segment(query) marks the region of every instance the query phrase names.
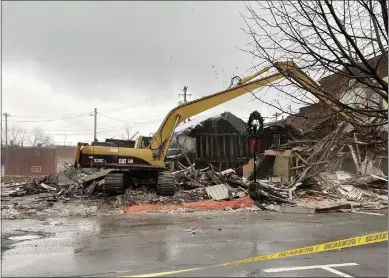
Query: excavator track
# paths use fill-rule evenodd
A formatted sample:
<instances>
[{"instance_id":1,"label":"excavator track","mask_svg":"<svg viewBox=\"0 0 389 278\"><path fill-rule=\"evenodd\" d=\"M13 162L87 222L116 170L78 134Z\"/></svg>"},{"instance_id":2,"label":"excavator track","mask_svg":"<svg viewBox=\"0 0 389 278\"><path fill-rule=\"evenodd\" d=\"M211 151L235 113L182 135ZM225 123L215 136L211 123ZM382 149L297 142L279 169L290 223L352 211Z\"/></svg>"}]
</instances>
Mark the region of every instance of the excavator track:
<instances>
[{"instance_id":1,"label":"excavator track","mask_svg":"<svg viewBox=\"0 0 389 278\"><path fill-rule=\"evenodd\" d=\"M110 193L113 194L123 194L124 190L124 173L117 173L113 172L115 173L109 173L105 176L105 180L103 188L104 192Z\"/></svg>"},{"instance_id":2,"label":"excavator track","mask_svg":"<svg viewBox=\"0 0 389 278\"><path fill-rule=\"evenodd\" d=\"M166 171L167 172L161 172L158 177L157 190L157 194L163 196L170 196L174 195L176 191L175 178L171 173Z\"/></svg>"},{"instance_id":3,"label":"excavator track","mask_svg":"<svg viewBox=\"0 0 389 278\"><path fill-rule=\"evenodd\" d=\"M111 194L123 194L125 189L125 173L112 172L105 176L105 182L103 188L104 192ZM176 191L175 178L172 174L166 171L167 172L161 172L158 176L158 181L156 185L157 194L161 196L170 196L174 195Z\"/></svg>"}]
</instances>

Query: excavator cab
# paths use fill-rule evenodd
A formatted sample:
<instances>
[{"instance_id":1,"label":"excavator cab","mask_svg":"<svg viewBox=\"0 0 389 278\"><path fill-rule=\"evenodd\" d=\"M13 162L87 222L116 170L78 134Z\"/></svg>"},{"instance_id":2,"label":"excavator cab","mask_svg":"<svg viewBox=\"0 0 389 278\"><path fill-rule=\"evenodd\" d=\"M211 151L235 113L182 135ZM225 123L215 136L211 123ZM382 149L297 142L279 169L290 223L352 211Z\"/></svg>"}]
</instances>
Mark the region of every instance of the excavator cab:
<instances>
[{"instance_id":1,"label":"excavator cab","mask_svg":"<svg viewBox=\"0 0 389 278\"><path fill-rule=\"evenodd\" d=\"M135 148L148 148L150 146L152 138L151 137L139 136L138 137L135 144Z\"/></svg>"}]
</instances>

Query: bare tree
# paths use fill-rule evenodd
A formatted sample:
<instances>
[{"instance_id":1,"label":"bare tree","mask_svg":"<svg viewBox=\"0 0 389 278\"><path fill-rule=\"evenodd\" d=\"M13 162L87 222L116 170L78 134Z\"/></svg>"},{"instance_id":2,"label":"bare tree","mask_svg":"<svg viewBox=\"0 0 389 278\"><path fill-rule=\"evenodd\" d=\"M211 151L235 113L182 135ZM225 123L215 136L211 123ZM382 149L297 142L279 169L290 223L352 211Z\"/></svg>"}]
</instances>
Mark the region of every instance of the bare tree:
<instances>
[{"instance_id":1,"label":"bare tree","mask_svg":"<svg viewBox=\"0 0 389 278\"><path fill-rule=\"evenodd\" d=\"M29 144L29 145L34 146L39 146L37 145L45 146L49 145L53 143L53 139L52 136L51 136L46 133L45 133L43 129L39 127L34 127L30 135L28 140Z\"/></svg>"},{"instance_id":2,"label":"bare tree","mask_svg":"<svg viewBox=\"0 0 389 278\"><path fill-rule=\"evenodd\" d=\"M246 50L252 55L255 60L253 67L273 65L279 61L293 60L299 67L314 79L319 80L329 99L343 109L364 120L362 125L371 126L387 124L388 112L386 108L382 106L382 101L388 99L388 84L382 77L387 76L388 26L387 0L356 0L334 1L330 0L298 1L258 1L245 3L250 16L244 16L247 27L244 31L253 39ZM295 85L293 90L283 82L277 83L272 86L282 94L283 103L278 101L264 102L290 115L285 103L294 103L301 106L314 103L318 100L309 95L293 80L289 80ZM373 117L375 122L370 122Z\"/></svg>"},{"instance_id":3,"label":"bare tree","mask_svg":"<svg viewBox=\"0 0 389 278\"><path fill-rule=\"evenodd\" d=\"M28 135L26 131L14 125L11 127L9 127L7 132L8 138L8 144L12 146L20 146L26 143L27 135ZM4 145L5 143L5 132L2 132L2 141Z\"/></svg>"},{"instance_id":4,"label":"bare tree","mask_svg":"<svg viewBox=\"0 0 389 278\"><path fill-rule=\"evenodd\" d=\"M121 137L123 137L127 140L130 140L131 138L131 132L134 126L135 125L131 124L129 121L125 123L124 128L124 136Z\"/></svg>"}]
</instances>

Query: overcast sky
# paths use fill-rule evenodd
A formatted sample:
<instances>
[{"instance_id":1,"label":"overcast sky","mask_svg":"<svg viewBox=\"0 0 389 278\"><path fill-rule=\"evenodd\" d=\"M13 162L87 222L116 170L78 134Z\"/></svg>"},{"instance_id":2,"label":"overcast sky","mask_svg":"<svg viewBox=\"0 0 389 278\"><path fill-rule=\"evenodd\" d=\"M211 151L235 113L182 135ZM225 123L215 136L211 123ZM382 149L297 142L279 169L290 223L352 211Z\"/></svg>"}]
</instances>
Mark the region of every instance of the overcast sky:
<instances>
[{"instance_id":1,"label":"overcast sky","mask_svg":"<svg viewBox=\"0 0 389 278\"><path fill-rule=\"evenodd\" d=\"M240 30L245 26L240 14L245 11L243 2L189 2L185 1L167 2L100 1L94 2L65 1L19 2L2 2L2 79L2 112L10 113L9 126L15 125L30 130L38 125L53 136L57 144L74 144L78 141L93 141L93 117L88 115L96 107L98 111L98 137L100 141L108 137L122 138L124 121L130 121L134 126L133 131L145 135L155 132L168 111L178 104L184 85L188 86L189 101L227 88L233 75L246 76L251 73L252 57L238 48L243 48L251 39ZM210 114L228 111L246 119L254 109L268 117L276 111L247 95L205 112ZM263 90L262 97L268 100L274 96Z\"/></svg>"}]
</instances>

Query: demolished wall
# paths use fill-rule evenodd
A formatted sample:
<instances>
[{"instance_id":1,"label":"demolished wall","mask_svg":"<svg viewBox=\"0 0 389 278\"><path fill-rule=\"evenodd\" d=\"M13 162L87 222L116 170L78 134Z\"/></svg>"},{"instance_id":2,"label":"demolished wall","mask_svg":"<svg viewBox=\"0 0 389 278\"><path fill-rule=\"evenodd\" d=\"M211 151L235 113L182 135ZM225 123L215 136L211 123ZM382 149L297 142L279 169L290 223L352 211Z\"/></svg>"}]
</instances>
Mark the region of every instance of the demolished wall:
<instances>
[{"instance_id":1,"label":"demolished wall","mask_svg":"<svg viewBox=\"0 0 389 278\"><path fill-rule=\"evenodd\" d=\"M249 147L249 141L246 132L246 123L234 115L228 112L220 113L212 116L201 116L177 127L174 137L174 141L178 143L188 154L189 160L198 162L195 164L206 163L210 163L215 167L221 171L230 168L237 169L238 175L242 176L242 171L241 167L252 157L252 153Z\"/></svg>"}]
</instances>

